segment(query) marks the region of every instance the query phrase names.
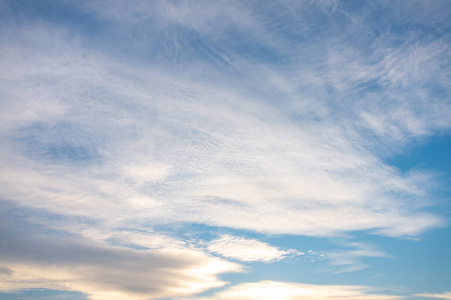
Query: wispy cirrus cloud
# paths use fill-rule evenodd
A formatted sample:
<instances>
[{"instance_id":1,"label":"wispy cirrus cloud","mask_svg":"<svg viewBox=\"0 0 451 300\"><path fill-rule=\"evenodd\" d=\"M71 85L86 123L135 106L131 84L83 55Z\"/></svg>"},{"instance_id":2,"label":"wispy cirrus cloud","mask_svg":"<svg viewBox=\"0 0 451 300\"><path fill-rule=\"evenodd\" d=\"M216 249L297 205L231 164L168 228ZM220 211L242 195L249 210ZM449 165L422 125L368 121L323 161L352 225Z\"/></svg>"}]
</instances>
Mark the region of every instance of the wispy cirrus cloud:
<instances>
[{"instance_id":1,"label":"wispy cirrus cloud","mask_svg":"<svg viewBox=\"0 0 451 300\"><path fill-rule=\"evenodd\" d=\"M24 213L31 211L52 215L58 222L37 214L28 218L36 226L64 231L64 243L48 238L59 257L69 245L90 257L103 252L115 262L91 263L67 274L80 259L75 253L47 263L58 264L51 275L43 262L47 248L36 252L36 257L19 266L16 261L27 256L22 250L5 260L4 273L9 290L40 286L84 291L96 299L188 296L224 283L215 276L223 272L237 271L241 268L191 247L181 239L154 230L161 225L188 226L198 224L273 234L287 234L337 238L355 231L394 237L416 236L446 223L443 217L428 210L435 200L430 192L437 175L424 169L404 173L383 160L416 140L449 129L449 41L447 35L430 38L431 24L423 20L408 36L390 30L389 26L374 31L375 14L354 11L341 2L225 2L117 1L109 3L94 1L61 4L65 12L71 12L73 19L62 20L47 12L29 10L20 17L21 3L3 2L0 42L0 74L1 200ZM207 245L209 252L243 261L278 261L290 252L256 240L225 235ZM286 297L299 297L302 293L330 299L343 295L352 299L382 299L366 294L365 288L332 286L327 295L319 293L321 286L265 282L267 289L288 291ZM339 251L328 257L338 269L362 269L362 257L382 257L386 254L363 243L351 245L357 249ZM263 283L239 285L217 295L222 299L261 288ZM107 280L120 283L122 276L128 279L114 290L116 294L106 294ZM433 14L438 17L433 23L446 28L443 14ZM402 19L404 15L385 7L386 14ZM424 10L441 11L438 1ZM160 281L152 274L156 267L164 275ZM40 242L28 236L23 239L31 246ZM146 281L160 282L159 288L146 286ZM137 264L144 275L130 274ZM113 267L121 269L121 277L110 272ZM26 274L33 274L42 281L30 281ZM56 275L67 281L56 284ZM140 263L149 259L162 264ZM22 249L18 240L10 246ZM127 265L117 265L120 259Z\"/></svg>"},{"instance_id":2,"label":"wispy cirrus cloud","mask_svg":"<svg viewBox=\"0 0 451 300\"><path fill-rule=\"evenodd\" d=\"M222 235L218 238L207 243L207 250L211 253L219 254L224 257L231 258L239 261L248 262L254 262L259 261L268 263L275 262L294 256L302 255L305 254L294 249L284 250L281 249L255 239L249 239L228 235Z\"/></svg>"},{"instance_id":3,"label":"wispy cirrus cloud","mask_svg":"<svg viewBox=\"0 0 451 300\"><path fill-rule=\"evenodd\" d=\"M363 262L363 259L367 257L372 257L387 258L392 257L387 253L377 249L372 245L366 243L358 242L352 242L354 243L349 243L345 246L352 249L340 250L333 250L324 255L329 261L333 272L338 273L348 272L352 271L356 271L368 268L369 266Z\"/></svg>"},{"instance_id":4,"label":"wispy cirrus cloud","mask_svg":"<svg viewBox=\"0 0 451 300\"><path fill-rule=\"evenodd\" d=\"M451 299L451 292L445 292L447 293L437 294L417 294L414 296L429 298L446 299Z\"/></svg>"},{"instance_id":5,"label":"wispy cirrus cloud","mask_svg":"<svg viewBox=\"0 0 451 300\"><path fill-rule=\"evenodd\" d=\"M336 299L372 299L376 300L389 299L402 299L402 297L391 295L375 294L371 293L371 289L365 287L359 286L320 285L316 285L296 283L292 283L269 281L262 281L253 283L245 283L237 285L217 294L214 299L228 300L235 299L242 299L251 300L255 299L264 300L268 299L275 300L285 300Z\"/></svg>"},{"instance_id":6,"label":"wispy cirrus cloud","mask_svg":"<svg viewBox=\"0 0 451 300\"><path fill-rule=\"evenodd\" d=\"M3 133L10 140L4 151L5 169L5 197L26 205L48 209L55 213L84 215L114 222L125 222L129 219L163 222L192 222L272 233L286 233L327 236L354 230L368 230L391 236L414 235L441 224L440 218L421 210L426 205L428 174L424 172L402 174L360 144L363 138L358 130L343 126L330 115L318 121L312 120L301 121L285 113L281 103L244 95L240 89L229 89L218 83L214 86L191 82L172 76L127 66L97 53L84 57L83 37L69 39L64 30L55 30L41 24L37 33L22 26L6 45L4 76L12 71L16 77L10 79L8 91L17 101L40 103L39 108L31 113L8 106L4 114L16 115L15 120L8 122L9 129ZM286 84L293 92L287 98L300 97L299 105L313 105L312 110L329 104L325 102L303 104L302 95L294 89L295 81L289 79ZM47 48L68 49L46 53ZM107 206L110 212L103 214L101 207ZM22 93L27 90L33 91L34 97ZM341 84L344 90L349 84L348 79ZM263 24L262 30L272 30Z\"/></svg>"}]
</instances>

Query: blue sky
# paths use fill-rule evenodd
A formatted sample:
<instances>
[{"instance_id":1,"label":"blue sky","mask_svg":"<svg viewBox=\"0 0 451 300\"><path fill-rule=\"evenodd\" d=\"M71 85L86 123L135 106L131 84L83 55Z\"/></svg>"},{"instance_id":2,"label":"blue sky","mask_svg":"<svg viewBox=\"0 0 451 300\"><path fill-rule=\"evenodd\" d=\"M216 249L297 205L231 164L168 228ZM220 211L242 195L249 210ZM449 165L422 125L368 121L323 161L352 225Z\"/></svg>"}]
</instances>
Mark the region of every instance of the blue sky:
<instances>
[{"instance_id":1,"label":"blue sky","mask_svg":"<svg viewBox=\"0 0 451 300\"><path fill-rule=\"evenodd\" d=\"M198 300L423 299L451 299L451 133L451 2L443 1L50 1L0 1L0 299L135 300L155 299Z\"/></svg>"}]
</instances>

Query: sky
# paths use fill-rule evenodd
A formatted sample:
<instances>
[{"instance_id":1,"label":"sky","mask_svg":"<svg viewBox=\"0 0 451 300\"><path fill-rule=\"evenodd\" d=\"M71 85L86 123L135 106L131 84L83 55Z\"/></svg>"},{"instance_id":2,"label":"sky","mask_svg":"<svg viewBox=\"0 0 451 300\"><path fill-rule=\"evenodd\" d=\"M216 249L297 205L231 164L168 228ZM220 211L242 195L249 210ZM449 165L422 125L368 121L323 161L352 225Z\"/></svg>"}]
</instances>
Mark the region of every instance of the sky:
<instances>
[{"instance_id":1,"label":"sky","mask_svg":"<svg viewBox=\"0 0 451 300\"><path fill-rule=\"evenodd\" d=\"M250 1L108 0L0 0L0 300L149 300L377 300L394 299L417 300L451 299L451 2L443 0L413 1L310 1L270 0Z\"/></svg>"}]
</instances>

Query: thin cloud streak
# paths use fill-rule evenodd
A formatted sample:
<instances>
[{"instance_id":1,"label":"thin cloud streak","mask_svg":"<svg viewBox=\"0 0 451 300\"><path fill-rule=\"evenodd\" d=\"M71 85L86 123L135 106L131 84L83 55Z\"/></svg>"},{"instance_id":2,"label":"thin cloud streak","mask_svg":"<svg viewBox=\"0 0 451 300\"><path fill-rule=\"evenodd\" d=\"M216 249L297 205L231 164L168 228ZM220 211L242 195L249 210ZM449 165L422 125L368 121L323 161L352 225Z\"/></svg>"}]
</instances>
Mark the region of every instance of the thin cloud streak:
<instances>
[{"instance_id":1,"label":"thin cloud streak","mask_svg":"<svg viewBox=\"0 0 451 300\"><path fill-rule=\"evenodd\" d=\"M268 263L283 260L289 257L292 257L305 254L294 249L284 250L278 248L257 240L255 239L249 239L228 235L221 235L219 238L207 243L207 250L211 253L219 254L224 257L231 258L239 261L248 262L253 262L260 261Z\"/></svg>"},{"instance_id":2,"label":"thin cloud streak","mask_svg":"<svg viewBox=\"0 0 451 300\"><path fill-rule=\"evenodd\" d=\"M360 242L351 242L345 245L352 249L340 250L335 250L329 251L325 256L329 260L331 267L332 272L337 273L349 272L362 270L367 268L370 266L363 262L363 258L369 257L390 258L392 257L387 253L377 249L372 245Z\"/></svg>"},{"instance_id":3,"label":"thin cloud streak","mask_svg":"<svg viewBox=\"0 0 451 300\"><path fill-rule=\"evenodd\" d=\"M217 294L215 299L222 300L242 299L247 300L300 300L327 299L353 299L372 300L395 299L402 299L403 297L391 295L374 294L370 293L371 289L361 286L315 285L296 283L290 283L270 281L263 281L254 283L245 283L237 285Z\"/></svg>"},{"instance_id":4,"label":"thin cloud streak","mask_svg":"<svg viewBox=\"0 0 451 300\"><path fill-rule=\"evenodd\" d=\"M451 299L451 292L445 292L447 293L439 294L417 294L414 296L429 298L446 299Z\"/></svg>"}]
</instances>

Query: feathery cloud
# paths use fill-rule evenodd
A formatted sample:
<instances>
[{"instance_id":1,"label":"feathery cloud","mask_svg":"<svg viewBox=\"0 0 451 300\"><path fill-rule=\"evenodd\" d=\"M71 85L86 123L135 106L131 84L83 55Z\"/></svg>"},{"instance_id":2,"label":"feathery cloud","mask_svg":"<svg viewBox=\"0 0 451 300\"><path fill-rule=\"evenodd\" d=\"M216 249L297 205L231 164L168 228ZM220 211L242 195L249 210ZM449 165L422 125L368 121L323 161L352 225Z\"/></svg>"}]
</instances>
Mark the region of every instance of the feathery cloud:
<instances>
[{"instance_id":1,"label":"feathery cloud","mask_svg":"<svg viewBox=\"0 0 451 300\"><path fill-rule=\"evenodd\" d=\"M447 299L451 299L451 292L445 292L447 293L439 294L417 294L414 296L430 298Z\"/></svg>"},{"instance_id":2,"label":"feathery cloud","mask_svg":"<svg viewBox=\"0 0 451 300\"><path fill-rule=\"evenodd\" d=\"M284 250L278 248L257 240L255 239L249 239L228 235L225 234L207 244L207 250L212 253L218 254L224 257L230 258L246 262L253 262L260 261L269 263L270 262L274 262L282 260L292 256L302 255L305 254L294 249Z\"/></svg>"}]
</instances>

